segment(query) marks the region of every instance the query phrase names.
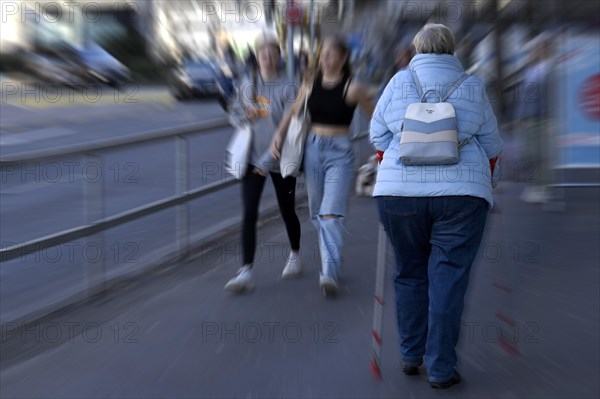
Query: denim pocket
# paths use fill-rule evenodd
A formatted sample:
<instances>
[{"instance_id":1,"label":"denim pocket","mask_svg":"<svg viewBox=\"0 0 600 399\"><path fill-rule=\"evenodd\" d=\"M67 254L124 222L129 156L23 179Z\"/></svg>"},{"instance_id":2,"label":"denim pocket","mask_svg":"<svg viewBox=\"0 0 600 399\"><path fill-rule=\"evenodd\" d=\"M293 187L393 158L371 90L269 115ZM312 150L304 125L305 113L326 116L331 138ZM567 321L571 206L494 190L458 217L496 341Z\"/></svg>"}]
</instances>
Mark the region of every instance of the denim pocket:
<instances>
[{"instance_id":1,"label":"denim pocket","mask_svg":"<svg viewBox=\"0 0 600 399\"><path fill-rule=\"evenodd\" d=\"M382 199L384 203L383 208L385 212L392 215L401 216L413 216L417 214L417 198L409 197L383 197Z\"/></svg>"},{"instance_id":2,"label":"denim pocket","mask_svg":"<svg viewBox=\"0 0 600 399\"><path fill-rule=\"evenodd\" d=\"M449 196L443 198L443 209L444 221L449 221L464 218L474 213L488 202L483 199L470 196Z\"/></svg>"}]
</instances>

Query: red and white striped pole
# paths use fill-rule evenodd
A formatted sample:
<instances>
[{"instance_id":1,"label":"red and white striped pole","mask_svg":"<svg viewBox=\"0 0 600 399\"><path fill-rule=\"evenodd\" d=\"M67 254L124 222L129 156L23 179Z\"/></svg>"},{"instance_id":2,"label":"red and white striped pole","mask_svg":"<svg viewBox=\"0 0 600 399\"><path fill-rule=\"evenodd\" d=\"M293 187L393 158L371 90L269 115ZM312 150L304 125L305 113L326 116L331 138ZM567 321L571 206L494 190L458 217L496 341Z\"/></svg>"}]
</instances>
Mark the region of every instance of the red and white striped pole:
<instances>
[{"instance_id":1,"label":"red and white striped pole","mask_svg":"<svg viewBox=\"0 0 600 399\"><path fill-rule=\"evenodd\" d=\"M385 276L387 248L387 238L385 230L381 223L379 226L376 268L376 279L374 299L374 307L373 320L371 353L370 368L374 378L378 380L382 378L380 357L382 341L383 313L384 298Z\"/></svg>"}]
</instances>

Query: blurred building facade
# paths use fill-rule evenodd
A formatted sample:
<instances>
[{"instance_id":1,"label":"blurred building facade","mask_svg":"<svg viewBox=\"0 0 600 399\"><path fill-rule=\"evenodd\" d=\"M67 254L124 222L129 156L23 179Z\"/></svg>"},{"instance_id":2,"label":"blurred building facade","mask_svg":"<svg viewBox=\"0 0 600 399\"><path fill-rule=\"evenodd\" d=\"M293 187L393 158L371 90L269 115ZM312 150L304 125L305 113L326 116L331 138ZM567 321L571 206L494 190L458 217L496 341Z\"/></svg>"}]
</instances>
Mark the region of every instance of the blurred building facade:
<instances>
[{"instance_id":1,"label":"blurred building facade","mask_svg":"<svg viewBox=\"0 0 600 399\"><path fill-rule=\"evenodd\" d=\"M0 3L2 31L1 40L1 48L3 53L17 52L21 50L32 50L56 46L62 43L79 48L90 42L101 42L109 37L126 36L128 26L142 32L148 32L148 25L151 20L152 1L138 0L133 1L127 0L83 0L79 2L57 2L46 0L16 2L3 0Z\"/></svg>"}]
</instances>

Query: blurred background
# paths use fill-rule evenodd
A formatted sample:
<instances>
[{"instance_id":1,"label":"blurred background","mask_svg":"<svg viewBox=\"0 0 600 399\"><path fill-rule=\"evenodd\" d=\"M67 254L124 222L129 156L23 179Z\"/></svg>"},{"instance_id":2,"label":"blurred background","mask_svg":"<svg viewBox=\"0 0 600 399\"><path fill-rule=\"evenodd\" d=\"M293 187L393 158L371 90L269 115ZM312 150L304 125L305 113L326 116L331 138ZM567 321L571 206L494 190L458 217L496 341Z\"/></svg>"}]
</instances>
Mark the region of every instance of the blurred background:
<instances>
[{"instance_id":1,"label":"blurred background","mask_svg":"<svg viewBox=\"0 0 600 399\"><path fill-rule=\"evenodd\" d=\"M353 196L348 229L349 297L324 306L313 278L282 289L272 276L267 291L239 301L222 294L222 285L237 266L237 233L241 216L239 188L224 170L224 154L232 132L225 109L239 96L240 80L255 68L254 39L268 31L278 37L282 50L281 68L298 80L315 64L323 38L338 34L349 44L354 75L378 98L392 76L411 62L413 36L427 22L445 23L456 33L456 54L467 71L483 79L506 145L501 159L502 177L469 294L465 319L474 334L461 339L466 381L456 397L599 397L600 360L600 261L600 12L598 1L522 0L436 1L300 0L176 1L146 0L0 1L0 249L1 397L218 397L432 397L430 389L399 378L392 305L386 308L388 382L374 385L367 372L378 216L372 198ZM307 340L292 346L289 339L254 342L244 335L244 326L275 321L298 323ZM276 248L287 241L272 219L277 207L273 189L267 184L261 206L261 236ZM358 169L373 153L365 138L370 121L358 112L352 125ZM316 239L307 218L304 182L298 181L298 208L303 221L303 248L315 248ZM316 323L336 326L335 346L314 337ZM285 259L279 253L262 259L265 276L276 275ZM318 261L307 250L312 263L316 277ZM104 338L89 339L89 327ZM224 329L237 335L238 341L222 335ZM387 255L388 270L392 273L393 256ZM216 325L220 332L205 340Z\"/></svg>"}]
</instances>

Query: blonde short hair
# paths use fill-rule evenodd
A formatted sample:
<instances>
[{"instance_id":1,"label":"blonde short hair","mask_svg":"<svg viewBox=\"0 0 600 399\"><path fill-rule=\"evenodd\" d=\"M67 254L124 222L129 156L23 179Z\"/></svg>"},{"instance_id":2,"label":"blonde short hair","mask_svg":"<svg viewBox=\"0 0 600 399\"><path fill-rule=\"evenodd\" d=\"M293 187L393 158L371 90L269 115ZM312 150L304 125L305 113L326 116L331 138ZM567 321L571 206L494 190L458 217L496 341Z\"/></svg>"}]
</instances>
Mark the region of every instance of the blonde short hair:
<instances>
[{"instance_id":1,"label":"blonde short hair","mask_svg":"<svg viewBox=\"0 0 600 399\"><path fill-rule=\"evenodd\" d=\"M414 36L413 44L418 54L449 54L453 55L455 51L455 39L451 30L446 26L442 24L435 24L431 23L426 25Z\"/></svg>"}]
</instances>

